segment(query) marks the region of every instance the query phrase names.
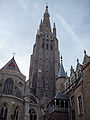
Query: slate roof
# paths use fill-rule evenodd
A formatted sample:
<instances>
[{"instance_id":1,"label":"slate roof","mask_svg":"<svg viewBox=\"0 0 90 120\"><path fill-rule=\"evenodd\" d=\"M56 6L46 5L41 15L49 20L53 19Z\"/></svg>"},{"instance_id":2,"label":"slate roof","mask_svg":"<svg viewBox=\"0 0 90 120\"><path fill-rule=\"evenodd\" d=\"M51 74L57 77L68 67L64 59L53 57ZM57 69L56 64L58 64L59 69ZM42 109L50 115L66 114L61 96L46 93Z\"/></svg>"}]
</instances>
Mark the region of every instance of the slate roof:
<instances>
[{"instance_id":1,"label":"slate roof","mask_svg":"<svg viewBox=\"0 0 90 120\"><path fill-rule=\"evenodd\" d=\"M61 77L66 77L66 74L62 63L61 61L59 73L58 75L58 79L60 77L63 78Z\"/></svg>"},{"instance_id":2,"label":"slate roof","mask_svg":"<svg viewBox=\"0 0 90 120\"><path fill-rule=\"evenodd\" d=\"M69 98L65 95L62 95L64 94L60 91L59 90L54 98L55 99L61 99L65 100Z\"/></svg>"}]
</instances>

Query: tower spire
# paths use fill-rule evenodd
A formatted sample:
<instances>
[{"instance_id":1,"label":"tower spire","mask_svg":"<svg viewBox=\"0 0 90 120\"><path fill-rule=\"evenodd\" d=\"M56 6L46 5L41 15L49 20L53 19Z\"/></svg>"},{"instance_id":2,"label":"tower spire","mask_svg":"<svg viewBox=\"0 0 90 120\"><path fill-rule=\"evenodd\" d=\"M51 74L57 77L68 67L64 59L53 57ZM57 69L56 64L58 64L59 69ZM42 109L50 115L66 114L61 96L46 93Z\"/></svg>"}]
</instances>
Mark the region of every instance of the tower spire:
<instances>
[{"instance_id":1,"label":"tower spire","mask_svg":"<svg viewBox=\"0 0 90 120\"><path fill-rule=\"evenodd\" d=\"M63 78L61 77L66 77L65 71L63 65L62 60L63 62L63 58L61 54L61 62L59 71L58 78L60 77Z\"/></svg>"},{"instance_id":2,"label":"tower spire","mask_svg":"<svg viewBox=\"0 0 90 120\"><path fill-rule=\"evenodd\" d=\"M48 10L48 6L46 4L46 7L43 19L43 24L42 22L43 26L43 31L47 32L51 32L51 28L50 21L49 17L50 17Z\"/></svg>"}]
</instances>

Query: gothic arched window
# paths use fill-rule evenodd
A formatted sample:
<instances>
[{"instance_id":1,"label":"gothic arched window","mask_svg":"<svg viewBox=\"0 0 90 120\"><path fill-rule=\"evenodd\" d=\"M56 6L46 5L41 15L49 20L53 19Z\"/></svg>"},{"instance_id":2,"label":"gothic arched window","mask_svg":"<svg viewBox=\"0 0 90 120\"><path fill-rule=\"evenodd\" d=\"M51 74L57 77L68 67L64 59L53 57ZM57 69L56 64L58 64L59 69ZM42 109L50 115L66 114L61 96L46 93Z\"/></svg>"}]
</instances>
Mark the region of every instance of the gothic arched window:
<instances>
[{"instance_id":1,"label":"gothic arched window","mask_svg":"<svg viewBox=\"0 0 90 120\"><path fill-rule=\"evenodd\" d=\"M12 79L10 78L6 79L6 80L4 84L4 88L3 93L6 94L12 95L13 93L13 86L14 84Z\"/></svg>"},{"instance_id":2,"label":"gothic arched window","mask_svg":"<svg viewBox=\"0 0 90 120\"><path fill-rule=\"evenodd\" d=\"M7 120L7 118L8 108L6 104L4 104L0 109L0 120Z\"/></svg>"},{"instance_id":3,"label":"gothic arched window","mask_svg":"<svg viewBox=\"0 0 90 120\"><path fill-rule=\"evenodd\" d=\"M42 43L42 47L44 50L45 45L43 41Z\"/></svg>"},{"instance_id":4,"label":"gothic arched window","mask_svg":"<svg viewBox=\"0 0 90 120\"><path fill-rule=\"evenodd\" d=\"M36 111L34 109L30 109L29 113L30 117L30 120L37 120L37 118Z\"/></svg>"},{"instance_id":5,"label":"gothic arched window","mask_svg":"<svg viewBox=\"0 0 90 120\"><path fill-rule=\"evenodd\" d=\"M14 111L14 120L18 120L18 113L19 109L18 106L17 106Z\"/></svg>"},{"instance_id":6,"label":"gothic arched window","mask_svg":"<svg viewBox=\"0 0 90 120\"><path fill-rule=\"evenodd\" d=\"M19 106L17 106L14 111L10 116L11 120L18 120L19 108Z\"/></svg>"}]
</instances>

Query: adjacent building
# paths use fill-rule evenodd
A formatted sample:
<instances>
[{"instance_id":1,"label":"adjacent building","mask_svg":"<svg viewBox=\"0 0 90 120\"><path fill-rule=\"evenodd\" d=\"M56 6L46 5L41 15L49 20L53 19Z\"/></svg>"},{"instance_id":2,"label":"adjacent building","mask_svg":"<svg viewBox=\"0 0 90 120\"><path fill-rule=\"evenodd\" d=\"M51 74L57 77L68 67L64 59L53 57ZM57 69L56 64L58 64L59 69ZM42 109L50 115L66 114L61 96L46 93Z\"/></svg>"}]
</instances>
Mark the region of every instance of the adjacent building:
<instances>
[{"instance_id":1,"label":"adjacent building","mask_svg":"<svg viewBox=\"0 0 90 120\"><path fill-rule=\"evenodd\" d=\"M26 77L21 73L14 59L14 57L1 69L0 70L0 120L20 120L20 119L24 120L24 97L23 99L24 93L24 89L25 81Z\"/></svg>"}]
</instances>

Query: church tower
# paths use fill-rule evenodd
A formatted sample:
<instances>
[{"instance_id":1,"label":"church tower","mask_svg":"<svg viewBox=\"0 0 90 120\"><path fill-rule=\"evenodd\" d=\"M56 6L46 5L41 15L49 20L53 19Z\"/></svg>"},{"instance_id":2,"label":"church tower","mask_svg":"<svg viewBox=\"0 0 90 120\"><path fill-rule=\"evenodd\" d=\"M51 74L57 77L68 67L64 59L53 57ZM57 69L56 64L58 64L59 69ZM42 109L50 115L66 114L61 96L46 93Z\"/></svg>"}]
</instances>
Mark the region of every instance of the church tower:
<instances>
[{"instance_id":1,"label":"church tower","mask_svg":"<svg viewBox=\"0 0 90 120\"><path fill-rule=\"evenodd\" d=\"M47 105L52 98L53 98L55 94L56 86L55 80L59 71L59 55L58 44L58 40L56 36L56 29L55 22L53 28L53 33L51 29L50 19L50 15L48 11L48 6L46 6L46 9L43 18L43 20L41 20L40 25L38 31L36 35L36 41L33 48L33 54L31 56L30 65L29 78L30 82L30 86L31 90L35 96L39 98L41 103L44 105Z\"/></svg>"}]
</instances>

